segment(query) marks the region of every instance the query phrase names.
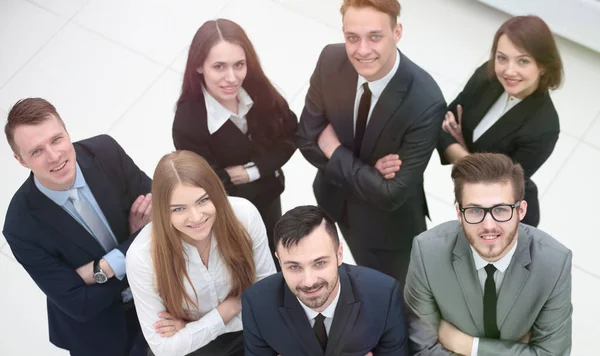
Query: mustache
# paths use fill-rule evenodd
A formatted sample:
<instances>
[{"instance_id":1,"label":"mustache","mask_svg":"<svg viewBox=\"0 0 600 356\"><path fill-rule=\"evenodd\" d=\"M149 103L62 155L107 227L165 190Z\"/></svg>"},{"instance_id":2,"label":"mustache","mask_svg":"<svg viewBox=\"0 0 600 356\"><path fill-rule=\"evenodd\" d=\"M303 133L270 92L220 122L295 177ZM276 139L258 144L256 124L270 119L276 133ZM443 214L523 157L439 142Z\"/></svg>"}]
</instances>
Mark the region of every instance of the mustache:
<instances>
[{"instance_id":1,"label":"mustache","mask_svg":"<svg viewBox=\"0 0 600 356\"><path fill-rule=\"evenodd\" d=\"M490 235L495 234L493 235L498 235L502 234L502 232L495 229L490 230L486 229L484 229L477 234L482 235Z\"/></svg>"},{"instance_id":2,"label":"mustache","mask_svg":"<svg viewBox=\"0 0 600 356\"><path fill-rule=\"evenodd\" d=\"M308 292L312 290L315 290L321 287L327 286L327 282L322 281L324 282L319 282L314 284L314 285L308 287L304 286L299 286L295 289L299 290L297 291Z\"/></svg>"}]
</instances>

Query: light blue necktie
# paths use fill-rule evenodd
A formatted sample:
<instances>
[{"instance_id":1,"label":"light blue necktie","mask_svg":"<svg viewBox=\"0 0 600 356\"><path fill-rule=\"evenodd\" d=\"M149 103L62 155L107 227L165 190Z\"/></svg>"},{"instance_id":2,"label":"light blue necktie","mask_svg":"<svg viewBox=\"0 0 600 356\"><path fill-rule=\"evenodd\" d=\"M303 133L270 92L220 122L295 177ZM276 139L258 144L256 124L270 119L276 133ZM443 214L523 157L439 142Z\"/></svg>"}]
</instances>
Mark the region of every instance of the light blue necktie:
<instances>
[{"instance_id":1,"label":"light blue necktie","mask_svg":"<svg viewBox=\"0 0 600 356\"><path fill-rule=\"evenodd\" d=\"M110 232L91 205L84 197L80 198L77 188L72 188L69 193L69 198L72 202L76 210L89 230L95 237L97 241L101 244L105 251L111 251L115 246L115 242L110 233Z\"/></svg>"}]
</instances>

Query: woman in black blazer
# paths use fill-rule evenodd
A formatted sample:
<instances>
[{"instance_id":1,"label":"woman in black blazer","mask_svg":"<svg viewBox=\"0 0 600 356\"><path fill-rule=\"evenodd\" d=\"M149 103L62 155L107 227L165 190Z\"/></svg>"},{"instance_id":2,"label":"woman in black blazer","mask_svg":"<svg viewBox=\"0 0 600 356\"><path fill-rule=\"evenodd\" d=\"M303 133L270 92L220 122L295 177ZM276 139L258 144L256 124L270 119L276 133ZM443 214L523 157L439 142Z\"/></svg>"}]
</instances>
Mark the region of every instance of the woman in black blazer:
<instances>
[{"instance_id":1,"label":"woman in black blazer","mask_svg":"<svg viewBox=\"0 0 600 356\"><path fill-rule=\"evenodd\" d=\"M267 229L271 251L275 251L271 237L275 224L281 216L280 194L284 191L284 177L281 167L289 160L296 148L293 139L297 126L297 119L285 100L277 91L264 74L253 46L242 28L234 22L224 19L205 22L199 29L192 40L184 76L181 95L178 101L172 132L175 148L179 150L190 150L204 157L213 167L221 179L228 194L248 199L258 208Z\"/></svg>"},{"instance_id":2,"label":"woman in black blazer","mask_svg":"<svg viewBox=\"0 0 600 356\"><path fill-rule=\"evenodd\" d=\"M560 85L563 75L562 61L552 34L545 22L536 16L519 16L510 19L503 24L495 35L490 60L477 69L462 91L450 105L442 126L443 130L440 137L437 148L443 164L453 163L458 159L470 153L481 152L504 153L523 166L526 182L524 199L528 204L527 214L522 222L534 226L539 225L540 215L537 187L530 178L550 156L558 139L560 130L558 115L549 94L549 90L555 89Z\"/></svg>"}]
</instances>

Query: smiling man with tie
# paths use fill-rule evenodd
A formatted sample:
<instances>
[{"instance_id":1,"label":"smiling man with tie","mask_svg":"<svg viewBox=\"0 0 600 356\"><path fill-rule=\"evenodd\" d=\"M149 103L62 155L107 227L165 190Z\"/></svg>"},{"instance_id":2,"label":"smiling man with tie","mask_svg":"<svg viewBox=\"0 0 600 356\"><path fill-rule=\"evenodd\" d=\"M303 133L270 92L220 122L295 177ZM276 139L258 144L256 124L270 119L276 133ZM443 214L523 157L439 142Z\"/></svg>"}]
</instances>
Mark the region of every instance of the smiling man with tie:
<instances>
[{"instance_id":1,"label":"smiling man with tie","mask_svg":"<svg viewBox=\"0 0 600 356\"><path fill-rule=\"evenodd\" d=\"M320 356L358 356L407 355L407 339L401 288L398 282L382 273L363 267L342 264L343 253L335 225L320 208L313 206L301 206L288 211L275 226L274 239L277 257L282 267L282 272L266 278L249 287L243 294L242 307L246 356Z\"/></svg>"},{"instance_id":2,"label":"smiling man with tie","mask_svg":"<svg viewBox=\"0 0 600 356\"><path fill-rule=\"evenodd\" d=\"M458 220L442 224L419 235L414 242L404 294L409 319L410 349L414 355L445 355L456 354L477 356L530 355L569 355L571 347L571 270L572 252L547 234L533 227L520 223L527 211L527 202L523 200L525 185L523 168L506 155L483 153L463 157L455 163L452 172L455 188L456 208Z\"/></svg>"},{"instance_id":3,"label":"smiling man with tie","mask_svg":"<svg viewBox=\"0 0 600 356\"><path fill-rule=\"evenodd\" d=\"M125 254L138 231L150 220L151 206L151 181L111 137L104 135L72 143L61 118L52 104L42 98L29 98L17 102L10 111L5 128L7 140L20 164L31 170L30 176L14 195L7 212L3 233L15 257L47 297L50 341L58 347L69 350L71 355L94 356L147 355L147 346L141 334L126 277Z\"/></svg>"}]
</instances>

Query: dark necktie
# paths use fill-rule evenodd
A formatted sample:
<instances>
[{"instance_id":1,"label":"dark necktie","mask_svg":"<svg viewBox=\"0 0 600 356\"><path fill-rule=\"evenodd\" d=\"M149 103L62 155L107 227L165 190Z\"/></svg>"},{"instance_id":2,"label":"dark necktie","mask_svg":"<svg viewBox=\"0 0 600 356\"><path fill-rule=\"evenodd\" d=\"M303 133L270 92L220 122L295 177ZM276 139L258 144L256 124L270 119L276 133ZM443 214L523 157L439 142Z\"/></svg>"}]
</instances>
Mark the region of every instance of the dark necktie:
<instances>
[{"instance_id":1,"label":"dark necktie","mask_svg":"<svg viewBox=\"0 0 600 356\"><path fill-rule=\"evenodd\" d=\"M370 109L371 103L371 93L368 86L367 81L362 85L363 89L363 93L360 100L357 116L356 123L354 141L354 152L356 157L359 157L363 140L364 135L366 130L367 121Z\"/></svg>"},{"instance_id":2,"label":"dark necktie","mask_svg":"<svg viewBox=\"0 0 600 356\"><path fill-rule=\"evenodd\" d=\"M315 323L313 327L314 332L317 339L319 343L323 350L324 351L325 351L328 339L326 329L324 324L324 320L325 318L320 312L315 318Z\"/></svg>"},{"instance_id":3,"label":"dark necktie","mask_svg":"<svg viewBox=\"0 0 600 356\"><path fill-rule=\"evenodd\" d=\"M485 338L500 339L500 332L497 327L496 313L497 305L496 285L494 279L494 272L496 271L496 267L492 264L485 265L485 270L487 274L484 290L484 322Z\"/></svg>"}]
</instances>

